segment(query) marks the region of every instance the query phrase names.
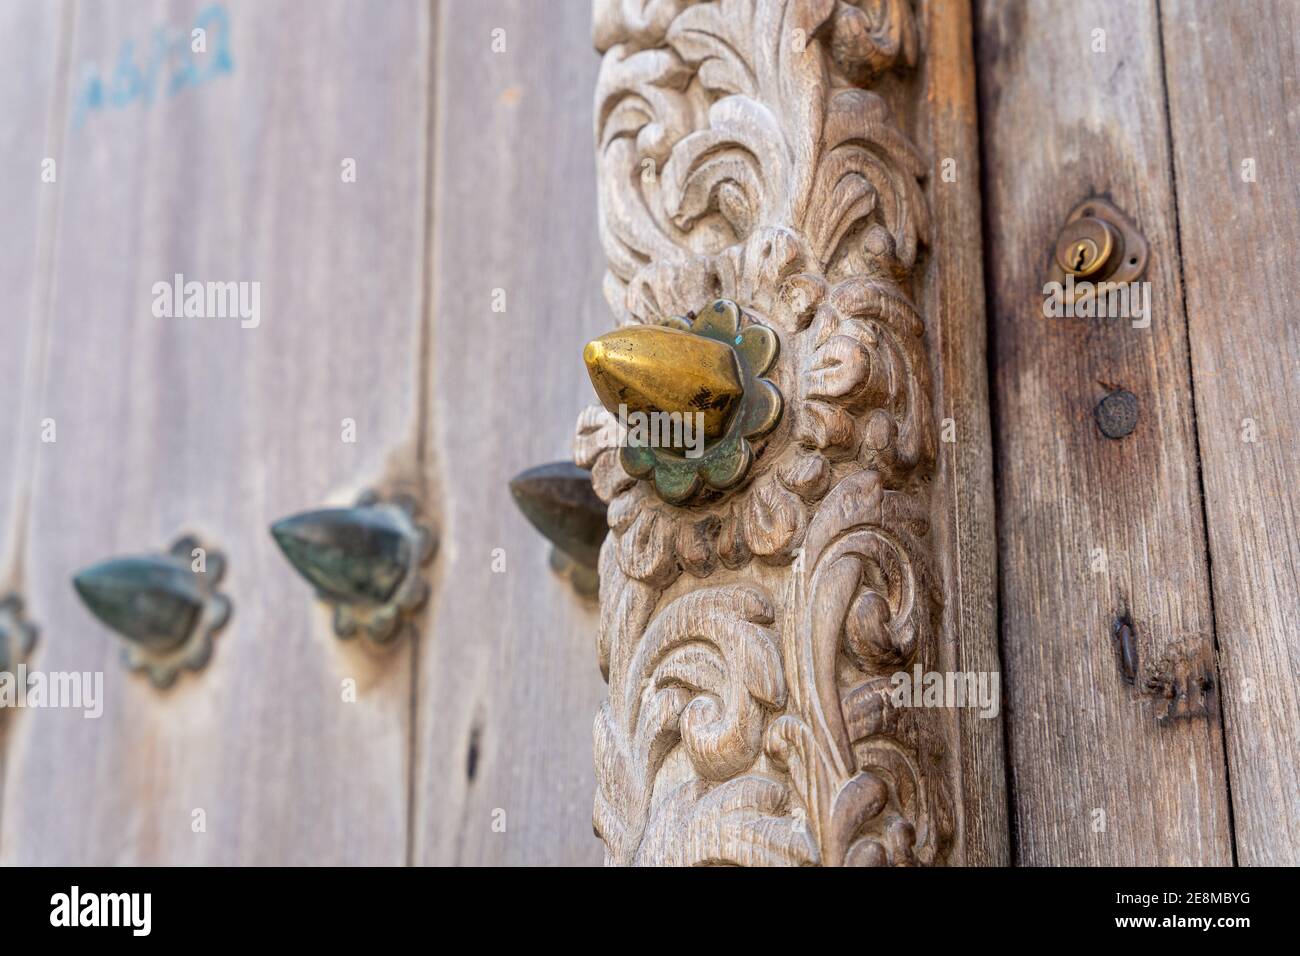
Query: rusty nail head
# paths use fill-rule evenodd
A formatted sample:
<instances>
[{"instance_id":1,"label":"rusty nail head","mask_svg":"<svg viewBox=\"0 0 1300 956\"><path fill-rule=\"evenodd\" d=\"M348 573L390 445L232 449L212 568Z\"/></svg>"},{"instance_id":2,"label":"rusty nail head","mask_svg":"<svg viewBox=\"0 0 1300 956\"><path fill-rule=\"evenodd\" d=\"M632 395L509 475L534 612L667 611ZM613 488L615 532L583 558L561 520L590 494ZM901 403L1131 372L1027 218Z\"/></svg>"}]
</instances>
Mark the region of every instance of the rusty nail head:
<instances>
[{"instance_id":1,"label":"rusty nail head","mask_svg":"<svg viewBox=\"0 0 1300 956\"><path fill-rule=\"evenodd\" d=\"M1120 439L1134 432L1138 418L1138 402L1135 394L1123 389L1110 391L1095 407L1094 414L1098 427L1105 436L1112 439Z\"/></svg>"}]
</instances>

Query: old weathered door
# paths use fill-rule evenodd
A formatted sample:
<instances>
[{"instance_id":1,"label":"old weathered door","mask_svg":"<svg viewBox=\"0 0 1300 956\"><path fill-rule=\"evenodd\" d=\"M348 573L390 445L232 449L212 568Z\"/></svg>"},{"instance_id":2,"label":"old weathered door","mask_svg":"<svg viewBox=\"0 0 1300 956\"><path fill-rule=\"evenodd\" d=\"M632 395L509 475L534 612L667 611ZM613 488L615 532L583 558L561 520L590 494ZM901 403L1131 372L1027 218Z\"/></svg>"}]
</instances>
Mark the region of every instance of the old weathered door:
<instances>
[{"instance_id":1,"label":"old weathered door","mask_svg":"<svg viewBox=\"0 0 1300 956\"><path fill-rule=\"evenodd\" d=\"M849 863L1293 863L1300 859L1299 473L1300 355L1289 254L1299 241L1296 9L1283 1L597 0L91 2L25 0L0 5L0 290L0 652L35 673L100 679L96 706L0 708L0 863L328 864ZM667 323L736 351L737 440L708 468L625 458L583 366L584 345L606 332ZM120 663L121 640L77 596L73 576L123 556L157 556L187 533L225 570L213 586L231 605L207 658L162 689ZM349 631L338 592L319 599L269 533L287 515L353 507L365 491L413 499L437 544L428 564L409 563L389 643ZM610 508L599 601L577 593L509 496L512 475L576 455ZM1045 282L1096 264L1057 250L1067 220L1107 207L1142 237L1145 314L1045 315ZM257 312L161 307L154 287L189 281L258 289ZM919 686L931 676L997 690L991 706L925 702ZM328 547L297 560L337 571ZM657 360L680 373L693 349ZM918 700L890 696L901 673Z\"/></svg>"}]
</instances>

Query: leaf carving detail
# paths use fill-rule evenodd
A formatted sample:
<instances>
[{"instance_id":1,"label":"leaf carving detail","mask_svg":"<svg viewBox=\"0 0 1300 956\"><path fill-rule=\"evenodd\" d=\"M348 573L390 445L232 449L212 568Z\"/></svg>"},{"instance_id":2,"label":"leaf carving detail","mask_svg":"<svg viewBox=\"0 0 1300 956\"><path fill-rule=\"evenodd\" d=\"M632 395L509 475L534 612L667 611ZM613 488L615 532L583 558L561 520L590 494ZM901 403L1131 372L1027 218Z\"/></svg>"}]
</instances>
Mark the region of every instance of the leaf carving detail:
<instances>
[{"instance_id":1,"label":"leaf carving detail","mask_svg":"<svg viewBox=\"0 0 1300 956\"><path fill-rule=\"evenodd\" d=\"M610 528L600 557L601 613L596 655L610 691L594 722L597 791L593 821L611 863L677 865L906 865L942 862L954 828L944 777L945 749L931 714L895 708L889 692L892 671L934 663L943 604L929 539L929 482L937 460L925 321L913 298L930 224L922 186L928 164L898 120L898 85L879 81L915 66L921 46L909 0L596 0L593 36L603 58L594 102L600 233L609 266L603 287L617 323L661 323L724 296L741 304L745 324L765 324L780 340L771 378L785 398L784 421L754 447L754 467L741 485L686 506L668 504L622 470L614 420L600 408L580 416L573 452L608 507Z\"/></svg>"}]
</instances>

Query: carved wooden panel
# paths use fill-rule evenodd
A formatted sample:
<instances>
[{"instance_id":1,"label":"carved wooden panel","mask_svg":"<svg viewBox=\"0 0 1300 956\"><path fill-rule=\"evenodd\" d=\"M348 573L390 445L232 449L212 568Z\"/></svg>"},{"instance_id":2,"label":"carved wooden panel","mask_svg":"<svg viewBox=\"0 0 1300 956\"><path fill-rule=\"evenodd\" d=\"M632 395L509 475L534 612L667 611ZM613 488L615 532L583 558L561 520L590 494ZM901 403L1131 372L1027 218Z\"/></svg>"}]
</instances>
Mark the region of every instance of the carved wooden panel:
<instances>
[{"instance_id":1,"label":"carved wooden panel","mask_svg":"<svg viewBox=\"0 0 1300 956\"><path fill-rule=\"evenodd\" d=\"M723 296L742 306L742 325L765 325L777 334L780 352L768 375L785 397L778 428L753 443L754 464L738 490L705 492L681 506L668 504L620 465L618 423L597 406L579 418L574 454L608 504L611 532L602 550L598 657L610 691L595 720L595 828L614 864L937 864L950 860L958 831L953 784L958 764L950 713L895 705L890 675L944 666L945 592L932 520L938 441L930 350L932 318L919 309L932 229L923 183L932 165L907 132L903 111L929 108L915 94L923 40L908 0L723 0L699 5L679 0L597 2L593 37L604 56L594 103L600 226L608 263L604 291L619 324L669 322Z\"/></svg>"}]
</instances>

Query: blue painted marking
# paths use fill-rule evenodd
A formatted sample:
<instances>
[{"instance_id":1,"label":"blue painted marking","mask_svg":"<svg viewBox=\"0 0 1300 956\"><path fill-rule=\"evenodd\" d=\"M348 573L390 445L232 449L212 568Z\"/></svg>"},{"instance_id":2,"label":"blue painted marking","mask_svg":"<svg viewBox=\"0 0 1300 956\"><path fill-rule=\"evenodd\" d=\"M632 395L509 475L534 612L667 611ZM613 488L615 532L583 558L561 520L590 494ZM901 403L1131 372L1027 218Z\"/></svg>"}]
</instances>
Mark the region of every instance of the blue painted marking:
<instances>
[{"instance_id":1,"label":"blue painted marking","mask_svg":"<svg viewBox=\"0 0 1300 956\"><path fill-rule=\"evenodd\" d=\"M213 4L200 12L189 29L181 30L165 26L156 27L152 34L146 65L143 70L137 65L135 43L129 39L122 43L113 71L106 84L96 64L88 64L83 71L83 80L75 90L72 106L72 126L79 128L89 114L110 108L123 109L138 101L146 107L153 105L162 78L166 74L166 96L173 96L187 88L196 88L220 75L234 72L234 63L230 48L230 23L228 14L222 4ZM194 29L204 29L208 61L205 68L194 59L196 55L191 48L191 34Z\"/></svg>"}]
</instances>

